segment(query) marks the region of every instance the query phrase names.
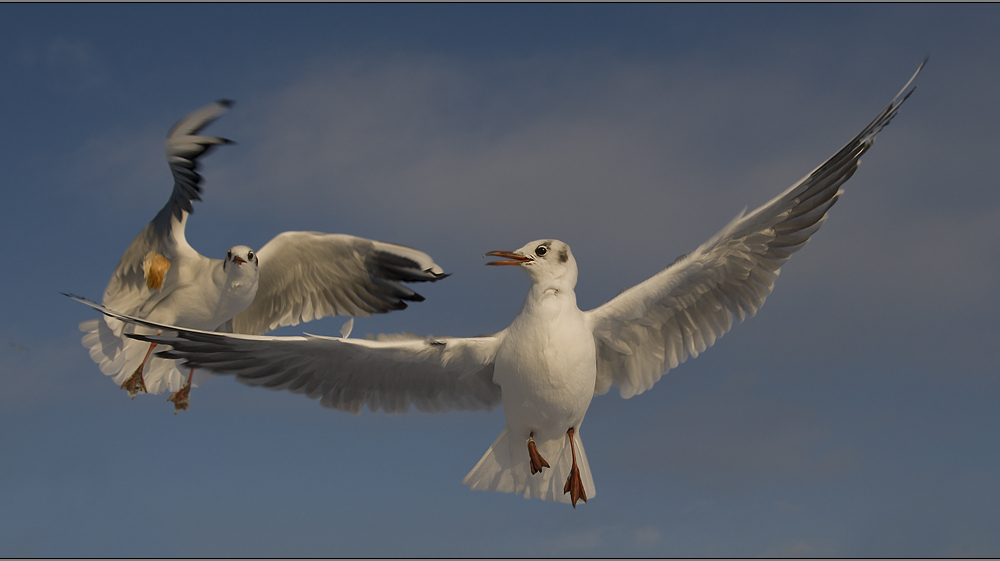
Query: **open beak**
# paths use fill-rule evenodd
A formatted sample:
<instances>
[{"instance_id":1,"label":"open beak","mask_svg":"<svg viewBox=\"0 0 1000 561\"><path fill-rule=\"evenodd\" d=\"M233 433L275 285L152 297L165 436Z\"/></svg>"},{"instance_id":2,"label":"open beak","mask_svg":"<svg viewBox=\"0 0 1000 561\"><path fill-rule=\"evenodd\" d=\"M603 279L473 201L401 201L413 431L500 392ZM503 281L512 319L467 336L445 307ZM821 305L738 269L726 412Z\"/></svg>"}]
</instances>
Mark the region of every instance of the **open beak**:
<instances>
[{"instance_id":1,"label":"open beak","mask_svg":"<svg viewBox=\"0 0 1000 561\"><path fill-rule=\"evenodd\" d=\"M241 265L246 263L246 261L239 256L238 255L233 257L233 262L238 265Z\"/></svg>"},{"instance_id":2,"label":"open beak","mask_svg":"<svg viewBox=\"0 0 1000 561\"><path fill-rule=\"evenodd\" d=\"M509 259L509 261L492 261L485 264L487 265L519 265L533 260L531 258L508 251L492 251L485 254L484 256L494 256Z\"/></svg>"}]
</instances>

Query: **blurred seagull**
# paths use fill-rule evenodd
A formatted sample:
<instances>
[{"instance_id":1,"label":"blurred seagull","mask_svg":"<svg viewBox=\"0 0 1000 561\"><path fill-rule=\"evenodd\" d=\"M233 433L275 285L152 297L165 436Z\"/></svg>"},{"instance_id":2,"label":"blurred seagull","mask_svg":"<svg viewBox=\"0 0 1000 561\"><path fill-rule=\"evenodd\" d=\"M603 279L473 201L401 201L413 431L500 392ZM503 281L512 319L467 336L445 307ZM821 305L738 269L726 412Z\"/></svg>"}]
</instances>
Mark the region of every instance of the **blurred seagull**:
<instances>
[{"instance_id":1,"label":"blurred seagull","mask_svg":"<svg viewBox=\"0 0 1000 561\"><path fill-rule=\"evenodd\" d=\"M422 297L399 282L435 281L448 275L427 254L410 248L346 235L309 232L282 232L256 252L243 244L230 248L224 260L208 258L195 251L185 239L185 224L201 192L198 159L216 146L231 143L225 139L197 134L226 111L233 102L224 99L191 113L171 128L166 141L166 154L175 184L168 202L127 248L105 291L102 302L110 308L153 321L197 329L262 334L279 327L332 315L368 315L407 308L405 301L423 301ZM172 361L150 356L156 344L145 344L125 337L125 324L112 318L81 322L82 341L102 370L133 397L139 392L160 393L170 388L176 412L188 408L193 368L185 378Z\"/></svg>"},{"instance_id":2,"label":"blurred seagull","mask_svg":"<svg viewBox=\"0 0 1000 561\"><path fill-rule=\"evenodd\" d=\"M176 328L135 319L98 307L107 315L162 330L161 336L135 336L145 341L173 347L160 355L185 361L186 365L234 375L247 384L287 390L320 399L323 406L359 413L363 406L390 413L484 409L503 403L507 426L462 482L474 489L508 492L574 504L596 496L594 483L580 436L580 427L592 398L616 386L625 399L651 388L664 373L708 348L737 322L755 313L769 294L782 264L817 231L878 132L889 123L909 94L913 78L882 112L840 151L781 195L747 215L742 213L709 240L656 275L592 311L580 311L576 302L577 266L569 245L554 239L535 240L515 251L491 251L487 255L503 258L486 264L516 266L529 275L532 284L521 310L509 327L494 335L471 338L392 336L363 340L315 336L285 337L231 335Z\"/></svg>"}]
</instances>

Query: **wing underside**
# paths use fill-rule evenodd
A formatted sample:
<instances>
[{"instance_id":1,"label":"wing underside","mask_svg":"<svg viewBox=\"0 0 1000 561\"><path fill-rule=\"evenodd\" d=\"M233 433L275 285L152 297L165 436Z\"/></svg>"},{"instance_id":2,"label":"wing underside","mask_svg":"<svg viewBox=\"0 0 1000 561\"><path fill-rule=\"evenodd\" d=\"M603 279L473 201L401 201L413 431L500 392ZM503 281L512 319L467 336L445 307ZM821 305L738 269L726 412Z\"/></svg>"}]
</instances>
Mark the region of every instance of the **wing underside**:
<instances>
[{"instance_id":1,"label":"wing underside","mask_svg":"<svg viewBox=\"0 0 1000 561\"><path fill-rule=\"evenodd\" d=\"M889 123L912 92L910 85L922 68L923 63L901 92L855 137L824 163L773 200L746 215L742 214L705 243L650 279L624 292L603 306L587 312L598 346L598 378L594 393L603 394L616 385L625 399L647 390L667 371L708 348L737 322L755 314L771 291L783 263L804 245L821 226L841 193L840 188L856 171L862 155L871 147L877 133Z\"/></svg>"}]
</instances>

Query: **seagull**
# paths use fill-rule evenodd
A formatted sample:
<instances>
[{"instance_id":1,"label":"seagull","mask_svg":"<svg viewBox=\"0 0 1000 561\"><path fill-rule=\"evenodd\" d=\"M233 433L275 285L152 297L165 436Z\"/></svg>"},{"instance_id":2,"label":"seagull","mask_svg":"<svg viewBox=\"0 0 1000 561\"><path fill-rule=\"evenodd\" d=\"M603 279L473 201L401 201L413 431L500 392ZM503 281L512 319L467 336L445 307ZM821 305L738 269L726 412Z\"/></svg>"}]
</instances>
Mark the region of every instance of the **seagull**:
<instances>
[{"instance_id":1,"label":"seagull","mask_svg":"<svg viewBox=\"0 0 1000 561\"><path fill-rule=\"evenodd\" d=\"M169 131L166 142L167 158L175 185L165 206L128 246L105 290L102 301L108 307L147 320L197 329L259 334L278 328L331 315L367 316L407 308L406 301L423 301L423 297L399 282L436 281L448 275L427 254L411 248L347 235L292 231L279 234L257 251L243 245L232 246L223 260L205 257L189 246L184 230L195 200L200 200L199 158L217 146L232 143L227 139L198 135L201 130L227 111L233 101L223 99L197 110L182 119ZM157 344L147 344L128 338L126 324L108 317L80 323L83 344L99 367L134 398L138 392L158 394L169 388L176 412L188 409L193 369L184 377L173 361L150 356Z\"/></svg>"},{"instance_id":2,"label":"seagull","mask_svg":"<svg viewBox=\"0 0 1000 561\"><path fill-rule=\"evenodd\" d=\"M665 373L709 348L737 322L755 314L771 291L783 263L819 229L875 137L887 125L910 94L919 68L903 89L871 123L826 162L777 197L748 214L742 213L707 241L660 272L593 310L581 311L576 302L577 265L569 245L556 239L535 240L514 251L491 251L485 255L501 258L486 265L518 267L528 275L532 285L512 325L493 335L465 338L384 334L367 340L319 336L280 337L225 334L172 327L132 318L88 302L113 318L135 322L160 331L158 336L134 335L144 341L171 346L159 355L185 361L185 365L233 375L246 384L305 394L328 407L359 414L363 407L393 413L489 409L502 403L507 426L462 482L472 489L511 492L534 498L573 504L593 498L597 494L579 430L592 399L616 387L624 399L648 391Z\"/></svg>"}]
</instances>

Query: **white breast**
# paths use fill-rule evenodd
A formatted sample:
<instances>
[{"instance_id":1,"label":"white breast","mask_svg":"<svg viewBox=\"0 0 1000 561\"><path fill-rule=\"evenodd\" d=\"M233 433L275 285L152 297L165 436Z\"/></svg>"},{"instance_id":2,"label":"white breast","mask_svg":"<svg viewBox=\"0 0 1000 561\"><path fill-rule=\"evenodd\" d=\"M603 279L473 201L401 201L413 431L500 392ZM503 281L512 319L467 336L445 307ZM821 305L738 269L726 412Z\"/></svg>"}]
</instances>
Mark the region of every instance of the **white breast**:
<instances>
[{"instance_id":1,"label":"white breast","mask_svg":"<svg viewBox=\"0 0 1000 561\"><path fill-rule=\"evenodd\" d=\"M258 275L256 268L251 269L247 267L237 270L224 271L218 261L213 262L203 258L203 260L183 267L176 286L170 294L157 303L146 318L157 322L188 327L196 329L213 330L247 308L252 303L257 291Z\"/></svg>"},{"instance_id":2,"label":"white breast","mask_svg":"<svg viewBox=\"0 0 1000 561\"><path fill-rule=\"evenodd\" d=\"M593 336L575 302L575 297L571 294L549 294L532 303L528 303L510 327L496 357L494 380L501 388L508 428L521 438L533 432L537 440L562 438L568 428L580 426L593 395L596 376L596 351Z\"/></svg>"}]
</instances>

